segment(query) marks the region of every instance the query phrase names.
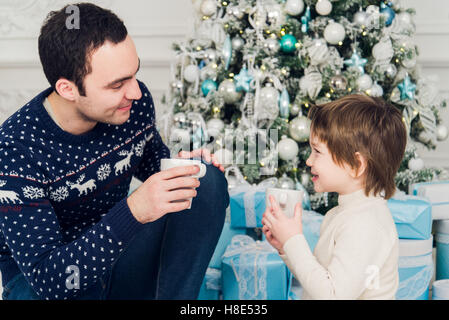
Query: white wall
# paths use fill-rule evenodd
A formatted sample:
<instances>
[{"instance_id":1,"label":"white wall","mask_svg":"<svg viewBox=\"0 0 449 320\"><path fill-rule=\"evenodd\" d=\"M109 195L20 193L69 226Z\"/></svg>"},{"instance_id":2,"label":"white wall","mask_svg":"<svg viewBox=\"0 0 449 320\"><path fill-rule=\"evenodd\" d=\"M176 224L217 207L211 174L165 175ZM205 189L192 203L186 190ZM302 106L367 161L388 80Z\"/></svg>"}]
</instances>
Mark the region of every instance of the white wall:
<instances>
[{"instance_id":1,"label":"white wall","mask_svg":"<svg viewBox=\"0 0 449 320\"><path fill-rule=\"evenodd\" d=\"M49 11L63 7L69 1L57 0L0 0L0 123L32 97L48 85L40 66L37 48L37 38L42 22ZM136 43L142 63L142 67L138 77L149 86L154 96L158 115L162 112L159 100L167 89L170 79L170 62L174 56L170 45L175 41L182 40L192 29L193 21L191 0L181 0L152 1L144 0L97 0L92 2L109 8L118 14L125 22ZM401 0L405 5L416 8L417 40L420 51L419 61L423 75L437 75L441 80L440 86L443 92L449 95L449 1L441 0ZM449 168L449 140L439 144L436 152L429 152L423 149L419 151L428 166L441 166ZM442 114L446 124L449 128L449 107Z\"/></svg>"}]
</instances>

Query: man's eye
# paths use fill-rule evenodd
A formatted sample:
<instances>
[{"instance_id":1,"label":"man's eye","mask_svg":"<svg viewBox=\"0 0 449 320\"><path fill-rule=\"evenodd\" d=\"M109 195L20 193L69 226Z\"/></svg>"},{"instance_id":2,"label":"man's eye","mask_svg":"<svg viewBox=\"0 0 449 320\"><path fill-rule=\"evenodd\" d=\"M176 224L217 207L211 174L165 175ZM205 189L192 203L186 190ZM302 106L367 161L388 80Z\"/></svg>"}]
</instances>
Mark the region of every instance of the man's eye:
<instances>
[{"instance_id":1,"label":"man's eye","mask_svg":"<svg viewBox=\"0 0 449 320\"><path fill-rule=\"evenodd\" d=\"M113 87L112 88L112 89L117 90L121 88L122 88L123 84L123 83L120 84Z\"/></svg>"}]
</instances>

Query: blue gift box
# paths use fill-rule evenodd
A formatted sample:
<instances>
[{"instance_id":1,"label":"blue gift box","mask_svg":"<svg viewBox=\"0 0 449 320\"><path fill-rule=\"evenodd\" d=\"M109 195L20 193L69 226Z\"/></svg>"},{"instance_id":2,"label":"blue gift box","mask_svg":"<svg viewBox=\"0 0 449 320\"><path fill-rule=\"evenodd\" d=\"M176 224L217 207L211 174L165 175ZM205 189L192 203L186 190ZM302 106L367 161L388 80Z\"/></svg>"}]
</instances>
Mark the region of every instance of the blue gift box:
<instances>
[{"instance_id":1,"label":"blue gift box","mask_svg":"<svg viewBox=\"0 0 449 320\"><path fill-rule=\"evenodd\" d=\"M432 219L431 204L425 199L419 197L407 195L403 194L397 194L392 198L387 201L388 208L390 209L392 215L397 229L398 237L402 239L427 239L430 237L432 228Z\"/></svg>"},{"instance_id":2,"label":"blue gift box","mask_svg":"<svg viewBox=\"0 0 449 320\"><path fill-rule=\"evenodd\" d=\"M208 268L207 270L200 289L199 295L197 299L200 300L219 300L221 295L221 270L213 268Z\"/></svg>"},{"instance_id":3,"label":"blue gift box","mask_svg":"<svg viewBox=\"0 0 449 320\"><path fill-rule=\"evenodd\" d=\"M280 257L275 249L266 241L256 241L246 235L237 235L232 239L231 243L227 248L222 261L222 287L224 300L288 300L292 280L292 276L287 267Z\"/></svg>"},{"instance_id":4,"label":"blue gift box","mask_svg":"<svg viewBox=\"0 0 449 320\"><path fill-rule=\"evenodd\" d=\"M409 186L409 194L419 196L428 199L432 206L432 220L442 220L449 219L449 181L434 181L432 182L416 183Z\"/></svg>"},{"instance_id":5,"label":"blue gift box","mask_svg":"<svg viewBox=\"0 0 449 320\"><path fill-rule=\"evenodd\" d=\"M214 268L221 268L222 258L227 246L231 243L232 238L236 235L241 234L245 234L247 229L241 228L233 228L230 222L225 221L224 226L216 247L213 255L209 264L209 267Z\"/></svg>"}]
</instances>

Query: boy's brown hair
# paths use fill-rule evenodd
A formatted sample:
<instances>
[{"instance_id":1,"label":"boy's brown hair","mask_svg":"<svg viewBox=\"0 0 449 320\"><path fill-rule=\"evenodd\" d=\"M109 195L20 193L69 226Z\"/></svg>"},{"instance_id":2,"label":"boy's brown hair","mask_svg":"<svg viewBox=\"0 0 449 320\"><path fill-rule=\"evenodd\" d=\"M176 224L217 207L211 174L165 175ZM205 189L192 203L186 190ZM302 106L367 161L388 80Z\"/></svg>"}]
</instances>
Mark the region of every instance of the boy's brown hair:
<instances>
[{"instance_id":1,"label":"boy's brown hair","mask_svg":"<svg viewBox=\"0 0 449 320\"><path fill-rule=\"evenodd\" d=\"M407 141L407 133L400 111L380 98L376 98L363 95L353 94L319 106L311 106L308 116L311 120L311 133L327 146L336 164L342 165L346 162L352 169L358 169L360 164L354 153L359 152L367 161L365 172L365 192L367 196L372 192L376 195L384 191L384 199L389 199L394 193L396 188L394 179L403 158Z\"/></svg>"}]
</instances>

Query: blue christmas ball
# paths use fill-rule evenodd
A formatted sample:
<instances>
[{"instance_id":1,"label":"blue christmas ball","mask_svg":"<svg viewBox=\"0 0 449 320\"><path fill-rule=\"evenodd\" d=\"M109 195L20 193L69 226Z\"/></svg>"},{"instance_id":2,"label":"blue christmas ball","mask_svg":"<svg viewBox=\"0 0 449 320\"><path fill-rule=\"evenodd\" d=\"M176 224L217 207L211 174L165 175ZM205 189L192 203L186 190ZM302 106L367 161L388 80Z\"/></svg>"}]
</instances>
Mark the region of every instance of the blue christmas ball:
<instances>
[{"instance_id":1,"label":"blue christmas ball","mask_svg":"<svg viewBox=\"0 0 449 320\"><path fill-rule=\"evenodd\" d=\"M295 51L296 50L296 46L297 40L294 36L290 34L287 34L283 36L280 41L280 47L283 52L290 53Z\"/></svg>"},{"instance_id":2,"label":"blue christmas ball","mask_svg":"<svg viewBox=\"0 0 449 320\"><path fill-rule=\"evenodd\" d=\"M210 79L206 79L202 84L201 89L204 96L207 96L210 91L213 90L217 90L218 86L217 84L214 80Z\"/></svg>"},{"instance_id":3,"label":"blue christmas ball","mask_svg":"<svg viewBox=\"0 0 449 320\"><path fill-rule=\"evenodd\" d=\"M386 23L385 21L386 26L390 26L392 23L395 17L395 11L390 7L382 3L380 12L386 19Z\"/></svg>"}]
</instances>

